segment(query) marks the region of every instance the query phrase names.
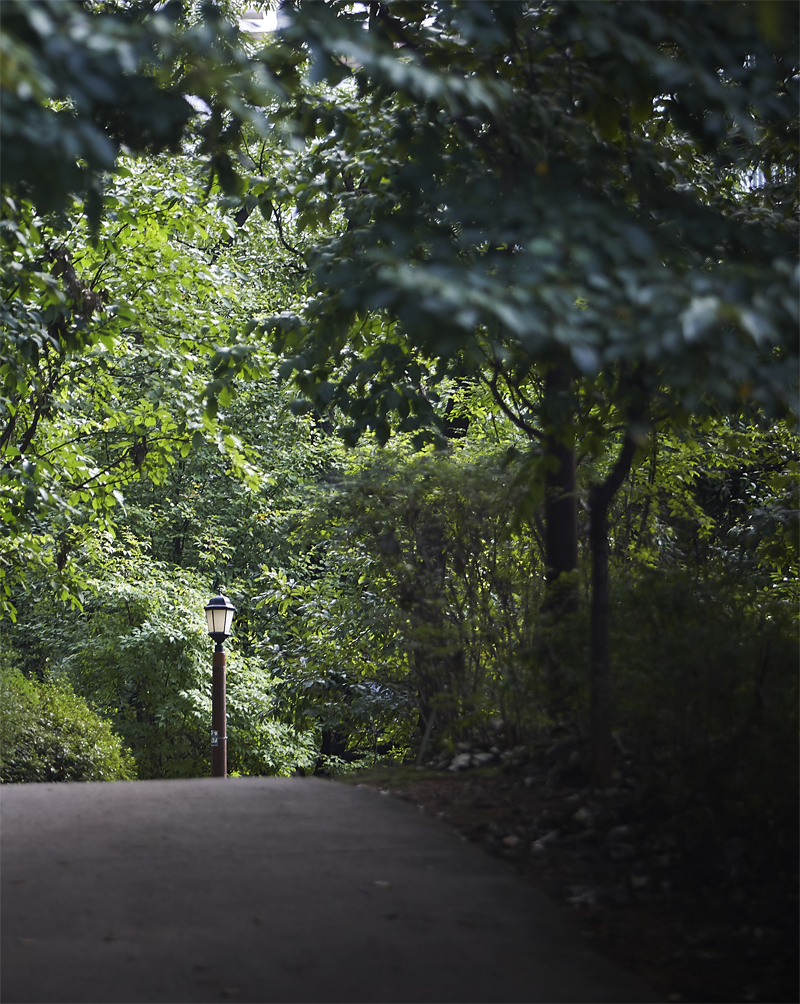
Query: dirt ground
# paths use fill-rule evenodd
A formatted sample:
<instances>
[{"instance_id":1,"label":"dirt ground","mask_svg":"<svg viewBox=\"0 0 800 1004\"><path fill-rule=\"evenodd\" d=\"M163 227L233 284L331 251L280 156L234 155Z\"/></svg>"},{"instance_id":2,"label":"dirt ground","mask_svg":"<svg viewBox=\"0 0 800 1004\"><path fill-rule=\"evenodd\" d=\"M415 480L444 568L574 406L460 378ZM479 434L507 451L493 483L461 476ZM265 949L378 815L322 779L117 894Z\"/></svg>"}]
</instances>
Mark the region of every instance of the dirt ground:
<instances>
[{"instance_id":1,"label":"dirt ground","mask_svg":"<svg viewBox=\"0 0 800 1004\"><path fill-rule=\"evenodd\" d=\"M438 817L512 866L524 880L535 882L569 913L585 938L624 967L645 979L670 1002L798 1002L797 890L736 888L689 887L679 880L669 839L638 825L615 825L632 817L629 809L630 793L618 788L604 792L548 787L545 776L530 772L524 778L494 766L455 772L399 766L356 773L338 779L404 800Z\"/></svg>"}]
</instances>

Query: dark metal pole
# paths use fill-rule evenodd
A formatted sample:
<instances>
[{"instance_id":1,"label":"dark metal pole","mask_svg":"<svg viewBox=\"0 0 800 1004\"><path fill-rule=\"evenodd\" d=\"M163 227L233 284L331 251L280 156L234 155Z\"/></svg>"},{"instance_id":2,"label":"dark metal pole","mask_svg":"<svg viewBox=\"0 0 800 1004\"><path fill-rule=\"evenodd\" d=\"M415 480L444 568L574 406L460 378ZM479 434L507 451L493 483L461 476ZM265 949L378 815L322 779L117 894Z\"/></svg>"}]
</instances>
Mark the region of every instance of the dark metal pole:
<instances>
[{"instance_id":1,"label":"dark metal pole","mask_svg":"<svg viewBox=\"0 0 800 1004\"><path fill-rule=\"evenodd\" d=\"M225 655L222 643L217 641L213 657L212 696L212 771L212 777L227 777L227 740L226 717L226 688Z\"/></svg>"}]
</instances>

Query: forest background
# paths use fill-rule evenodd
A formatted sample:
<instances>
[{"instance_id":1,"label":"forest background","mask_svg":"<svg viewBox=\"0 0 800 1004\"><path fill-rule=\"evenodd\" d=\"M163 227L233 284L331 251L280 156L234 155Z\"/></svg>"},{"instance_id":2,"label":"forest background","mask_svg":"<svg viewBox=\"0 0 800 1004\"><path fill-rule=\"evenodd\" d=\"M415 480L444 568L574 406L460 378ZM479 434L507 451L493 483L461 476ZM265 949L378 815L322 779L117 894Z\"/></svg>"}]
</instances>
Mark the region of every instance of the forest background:
<instances>
[{"instance_id":1,"label":"forest background","mask_svg":"<svg viewBox=\"0 0 800 1004\"><path fill-rule=\"evenodd\" d=\"M534 749L568 728L581 738L575 778L608 788L634 763L658 812L681 819L686 844L711 849L739 837L737 867L786 867L797 832L797 24L789 4L404 3L283 5L278 33L240 32L238 5L4 2L2 15L2 325L0 329L2 781L201 777L209 773L210 651L202 608L219 583L238 607L229 653L229 766L237 774L338 773L381 760L440 762L465 742L495 751Z\"/></svg>"}]
</instances>

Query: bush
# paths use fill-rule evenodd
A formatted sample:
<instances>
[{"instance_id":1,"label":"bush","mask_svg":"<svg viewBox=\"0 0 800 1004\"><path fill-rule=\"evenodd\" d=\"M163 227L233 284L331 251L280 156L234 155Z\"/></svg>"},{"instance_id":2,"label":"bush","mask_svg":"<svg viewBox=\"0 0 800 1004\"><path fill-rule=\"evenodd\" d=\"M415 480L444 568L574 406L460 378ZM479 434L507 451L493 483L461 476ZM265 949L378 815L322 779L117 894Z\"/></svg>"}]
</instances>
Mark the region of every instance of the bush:
<instances>
[{"instance_id":1,"label":"bush","mask_svg":"<svg viewBox=\"0 0 800 1004\"><path fill-rule=\"evenodd\" d=\"M0 783L67 781L132 780L135 776L135 762L109 724L92 711L67 683L45 683L28 680L17 669L6 667L0 669L0 703L2 710L0 721Z\"/></svg>"},{"instance_id":2,"label":"bush","mask_svg":"<svg viewBox=\"0 0 800 1004\"><path fill-rule=\"evenodd\" d=\"M478 734L494 735L490 721L504 720L506 742L516 743L541 724L534 646L544 572L532 529L515 518L523 490L517 479L518 470L495 448L481 445L406 457L402 446L384 452L361 471L321 486L314 503L296 516L290 542L306 556L289 571L264 567L260 604L265 611L271 640L280 642L274 665L282 681L280 695L297 724L315 722L323 733L336 732L343 739L337 754L347 759L413 751L430 720L436 722L430 745Z\"/></svg>"},{"instance_id":3,"label":"bush","mask_svg":"<svg viewBox=\"0 0 800 1004\"><path fill-rule=\"evenodd\" d=\"M618 581L614 593L616 616L612 618L612 643L617 719L656 811L675 820L687 850L695 849L698 865L705 866L709 849L735 837L747 843L750 863L758 868L776 867L796 841L798 801L798 691L796 623L790 605L734 579L718 577L703 580L684 571L649 573L637 581Z\"/></svg>"}]
</instances>

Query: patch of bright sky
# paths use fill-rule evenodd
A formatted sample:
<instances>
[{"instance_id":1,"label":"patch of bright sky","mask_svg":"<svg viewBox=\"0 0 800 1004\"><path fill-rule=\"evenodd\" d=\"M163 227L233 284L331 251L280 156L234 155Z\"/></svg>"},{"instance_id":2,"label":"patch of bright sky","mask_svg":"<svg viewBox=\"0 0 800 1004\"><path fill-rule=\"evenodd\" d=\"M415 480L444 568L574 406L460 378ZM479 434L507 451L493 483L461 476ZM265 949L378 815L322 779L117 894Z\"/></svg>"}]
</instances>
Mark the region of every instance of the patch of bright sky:
<instances>
[{"instance_id":1,"label":"patch of bright sky","mask_svg":"<svg viewBox=\"0 0 800 1004\"><path fill-rule=\"evenodd\" d=\"M272 9L259 9L249 8L244 11L244 15L239 22L239 27L241 31L254 35L263 35L276 31L278 18L277 11Z\"/></svg>"},{"instance_id":2,"label":"patch of bright sky","mask_svg":"<svg viewBox=\"0 0 800 1004\"><path fill-rule=\"evenodd\" d=\"M277 30L278 18L277 10L266 8L261 9L253 8L245 8L238 22L239 30L257 39ZM189 94L184 97L198 114L206 117L211 114L211 107L199 96ZM166 5L160 4L157 9Z\"/></svg>"}]
</instances>

